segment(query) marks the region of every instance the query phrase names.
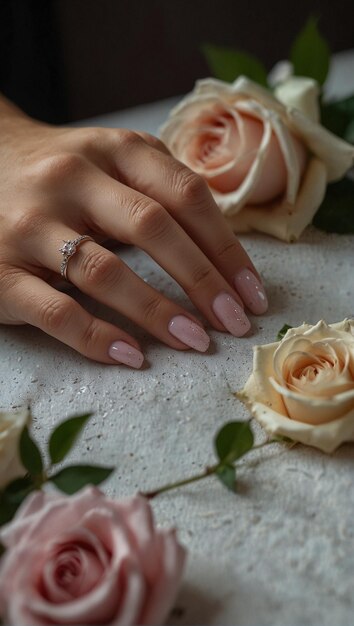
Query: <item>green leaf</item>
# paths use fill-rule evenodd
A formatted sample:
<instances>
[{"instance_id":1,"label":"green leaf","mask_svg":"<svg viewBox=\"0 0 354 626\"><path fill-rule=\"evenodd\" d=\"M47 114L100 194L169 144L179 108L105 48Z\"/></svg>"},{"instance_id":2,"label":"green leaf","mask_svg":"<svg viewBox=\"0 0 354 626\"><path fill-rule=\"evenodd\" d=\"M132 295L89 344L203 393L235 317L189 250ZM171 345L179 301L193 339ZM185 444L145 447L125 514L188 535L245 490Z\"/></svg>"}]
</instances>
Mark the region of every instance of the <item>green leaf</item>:
<instances>
[{"instance_id":1,"label":"green leaf","mask_svg":"<svg viewBox=\"0 0 354 626\"><path fill-rule=\"evenodd\" d=\"M291 49L290 59L294 67L294 74L300 76L307 76L316 80L320 85L324 84L328 73L330 60L330 52L329 47L326 41L319 32L317 25L318 20L312 16L308 20L304 27L300 32L296 38Z\"/></svg>"},{"instance_id":2,"label":"green leaf","mask_svg":"<svg viewBox=\"0 0 354 626\"><path fill-rule=\"evenodd\" d=\"M86 414L72 417L62 422L55 428L51 434L49 442L49 452L52 464L58 463L64 459L71 449L88 420L92 414Z\"/></svg>"},{"instance_id":3,"label":"green leaf","mask_svg":"<svg viewBox=\"0 0 354 626\"><path fill-rule=\"evenodd\" d=\"M219 459L223 464L227 465L232 463L245 454L253 447L254 439L253 434L248 421L234 421L225 424L217 434L214 443L217 455Z\"/></svg>"},{"instance_id":4,"label":"green leaf","mask_svg":"<svg viewBox=\"0 0 354 626\"><path fill-rule=\"evenodd\" d=\"M344 99L333 102L325 103L321 103L321 124L331 132L352 143L354 143L354 94Z\"/></svg>"},{"instance_id":5,"label":"green leaf","mask_svg":"<svg viewBox=\"0 0 354 626\"><path fill-rule=\"evenodd\" d=\"M30 435L29 430L27 426L25 426L22 431L19 444L21 461L23 465L33 477L34 476L41 474L43 470L43 463L41 453L37 445Z\"/></svg>"},{"instance_id":6,"label":"green leaf","mask_svg":"<svg viewBox=\"0 0 354 626\"><path fill-rule=\"evenodd\" d=\"M23 477L15 479L7 485L3 493L5 499L9 502L15 504L20 504L27 496L31 492L35 489L35 485L31 476L28 475Z\"/></svg>"},{"instance_id":7,"label":"green leaf","mask_svg":"<svg viewBox=\"0 0 354 626\"><path fill-rule=\"evenodd\" d=\"M221 80L228 82L233 82L239 75L244 75L264 86L267 86L267 73L265 68L261 62L255 57L247 53L228 48L221 47L208 44L202 45L202 50L209 66L214 76Z\"/></svg>"},{"instance_id":8,"label":"green leaf","mask_svg":"<svg viewBox=\"0 0 354 626\"><path fill-rule=\"evenodd\" d=\"M64 468L56 474L47 479L55 484L58 489L69 495L70 495L78 491L88 484L98 485L108 478L115 468L109 467L82 465L72 465Z\"/></svg>"},{"instance_id":9,"label":"green leaf","mask_svg":"<svg viewBox=\"0 0 354 626\"><path fill-rule=\"evenodd\" d=\"M345 234L354 233L354 181L349 178L344 178L341 181L328 185L326 195L322 203L313 220L313 224L318 228L327 232Z\"/></svg>"},{"instance_id":10,"label":"green leaf","mask_svg":"<svg viewBox=\"0 0 354 626\"><path fill-rule=\"evenodd\" d=\"M281 341L284 337L287 331L293 327L287 324L284 324L280 330L279 331L276 338L278 340L276 341Z\"/></svg>"},{"instance_id":11,"label":"green leaf","mask_svg":"<svg viewBox=\"0 0 354 626\"><path fill-rule=\"evenodd\" d=\"M235 492L236 486L236 468L232 465L222 465L216 470L216 475L222 484L228 489Z\"/></svg>"},{"instance_id":12,"label":"green leaf","mask_svg":"<svg viewBox=\"0 0 354 626\"><path fill-rule=\"evenodd\" d=\"M354 144L354 119L352 119L348 125L345 131L344 138L347 142Z\"/></svg>"},{"instance_id":13,"label":"green leaf","mask_svg":"<svg viewBox=\"0 0 354 626\"><path fill-rule=\"evenodd\" d=\"M1 497L0 498L0 526L11 521L16 512L17 509L19 505L14 503L9 502Z\"/></svg>"}]
</instances>

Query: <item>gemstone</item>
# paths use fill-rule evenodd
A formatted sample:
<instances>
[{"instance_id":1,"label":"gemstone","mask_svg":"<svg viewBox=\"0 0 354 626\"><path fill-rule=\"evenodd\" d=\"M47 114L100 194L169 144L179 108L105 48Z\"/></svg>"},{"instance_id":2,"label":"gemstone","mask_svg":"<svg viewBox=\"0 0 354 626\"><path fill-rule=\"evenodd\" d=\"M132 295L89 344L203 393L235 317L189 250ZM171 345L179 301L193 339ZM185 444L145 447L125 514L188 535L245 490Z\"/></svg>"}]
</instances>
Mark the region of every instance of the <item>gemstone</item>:
<instances>
[{"instance_id":1,"label":"gemstone","mask_svg":"<svg viewBox=\"0 0 354 626\"><path fill-rule=\"evenodd\" d=\"M71 256L75 252L76 248L76 246L74 242L68 241L66 242L64 242L64 244L61 249L61 252L64 254Z\"/></svg>"}]
</instances>

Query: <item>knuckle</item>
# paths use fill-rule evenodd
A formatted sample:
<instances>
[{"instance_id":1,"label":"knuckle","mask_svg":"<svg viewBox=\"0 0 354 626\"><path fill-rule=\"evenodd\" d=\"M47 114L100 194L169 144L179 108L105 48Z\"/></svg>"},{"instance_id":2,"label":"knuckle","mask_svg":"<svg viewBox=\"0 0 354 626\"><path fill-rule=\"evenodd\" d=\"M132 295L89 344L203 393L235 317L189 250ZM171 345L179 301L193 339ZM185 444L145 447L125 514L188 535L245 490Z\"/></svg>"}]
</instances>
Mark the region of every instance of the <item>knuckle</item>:
<instances>
[{"instance_id":1,"label":"knuckle","mask_svg":"<svg viewBox=\"0 0 354 626\"><path fill-rule=\"evenodd\" d=\"M125 151L126 150L135 149L138 143L142 143L142 138L135 132L131 130L127 129L119 129L117 132L118 136L118 140L121 148Z\"/></svg>"},{"instance_id":2,"label":"knuckle","mask_svg":"<svg viewBox=\"0 0 354 626\"><path fill-rule=\"evenodd\" d=\"M80 130L81 139L80 143L83 150L88 149L94 149L101 145L105 139L107 135L106 129L97 127L93 127Z\"/></svg>"},{"instance_id":3,"label":"knuckle","mask_svg":"<svg viewBox=\"0 0 354 626\"><path fill-rule=\"evenodd\" d=\"M190 294L206 288L206 286L210 285L214 277L214 272L212 267L204 266L202 267L197 267L192 271L190 285L187 289L187 293Z\"/></svg>"},{"instance_id":4,"label":"knuckle","mask_svg":"<svg viewBox=\"0 0 354 626\"><path fill-rule=\"evenodd\" d=\"M166 148L162 141L157 137L149 133L142 131L138 133L142 139L151 146L159 150L166 150Z\"/></svg>"},{"instance_id":5,"label":"knuckle","mask_svg":"<svg viewBox=\"0 0 354 626\"><path fill-rule=\"evenodd\" d=\"M143 302L142 307L142 311L144 322L148 325L155 323L159 320L162 304L161 298L157 295L153 295L148 298Z\"/></svg>"},{"instance_id":6,"label":"knuckle","mask_svg":"<svg viewBox=\"0 0 354 626\"><path fill-rule=\"evenodd\" d=\"M167 226L166 216L162 206L155 202L142 198L138 198L130 205L129 212L130 220L133 226L134 233L139 237L146 239L152 239L162 236Z\"/></svg>"},{"instance_id":7,"label":"knuckle","mask_svg":"<svg viewBox=\"0 0 354 626\"><path fill-rule=\"evenodd\" d=\"M62 186L63 179L75 176L78 172L82 172L85 161L84 157L78 153L64 152L63 153L52 155L43 159L35 165L31 172L32 179L39 184L47 187L60 184Z\"/></svg>"},{"instance_id":8,"label":"knuckle","mask_svg":"<svg viewBox=\"0 0 354 626\"><path fill-rule=\"evenodd\" d=\"M40 209L34 208L16 211L12 217L12 231L17 240L19 238L25 240L33 235L40 233L42 231L46 221L46 217Z\"/></svg>"},{"instance_id":9,"label":"knuckle","mask_svg":"<svg viewBox=\"0 0 354 626\"><path fill-rule=\"evenodd\" d=\"M7 291L8 292L18 284L24 272L20 268L14 267L9 264L5 261L0 261L0 293L1 299Z\"/></svg>"},{"instance_id":10,"label":"knuckle","mask_svg":"<svg viewBox=\"0 0 354 626\"><path fill-rule=\"evenodd\" d=\"M101 329L101 322L96 318L91 318L89 324L84 328L80 342L80 348L83 353L88 354L95 350L101 343L102 336Z\"/></svg>"},{"instance_id":11,"label":"knuckle","mask_svg":"<svg viewBox=\"0 0 354 626\"><path fill-rule=\"evenodd\" d=\"M97 250L96 249L87 252L83 258L81 270L85 284L89 287L97 288L104 284L105 288L119 282L122 276L122 272L124 271L124 266L115 255L111 254L104 250Z\"/></svg>"},{"instance_id":12,"label":"knuckle","mask_svg":"<svg viewBox=\"0 0 354 626\"><path fill-rule=\"evenodd\" d=\"M196 206L202 206L205 204L206 184L202 177L187 168L177 169L175 176L175 187L177 198L180 198L181 203Z\"/></svg>"},{"instance_id":13,"label":"knuckle","mask_svg":"<svg viewBox=\"0 0 354 626\"><path fill-rule=\"evenodd\" d=\"M71 299L62 295L61 297L51 297L44 300L39 304L38 315L40 327L49 332L64 328L67 326L75 312L75 305Z\"/></svg>"},{"instance_id":14,"label":"knuckle","mask_svg":"<svg viewBox=\"0 0 354 626\"><path fill-rule=\"evenodd\" d=\"M216 249L216 256L221 259L231 254L235 254L236 255L239 250L239 246L235 239L230 237L221 243Z\"/></svg>"}]
</instances>

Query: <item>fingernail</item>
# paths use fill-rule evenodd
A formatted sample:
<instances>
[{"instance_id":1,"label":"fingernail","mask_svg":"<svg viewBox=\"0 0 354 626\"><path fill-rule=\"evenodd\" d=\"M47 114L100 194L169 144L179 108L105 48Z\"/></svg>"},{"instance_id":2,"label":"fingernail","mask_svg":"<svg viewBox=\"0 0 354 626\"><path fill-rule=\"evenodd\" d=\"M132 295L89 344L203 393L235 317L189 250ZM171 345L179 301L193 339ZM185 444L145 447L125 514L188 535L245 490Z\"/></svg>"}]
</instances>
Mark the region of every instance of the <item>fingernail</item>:
<instances>
[{"instance_id":1,"label":"fingernail","mask_svg":"<svg viewBox=\"0 0 354 626\"><path fill-rule=\"evenodd\" d=\"M268 307L268 302L266 294L262 284L252 271L247 268L242 268L236 275L234 278L234 284L239 294L251 312L257 315L265 313Z\"/></svg>"},{"instance_id":2,"label":"fingernail","mask_svg":"<svg viewBox=\"0 0 354 626\"><path fill-rule=\"evenodd\" d=\"M204 352L208 349L210 342L210 338L200 325L194 322L190 319L182 315L177 315L171 319L168 325L168 329L171 334L188 346L200 352Z\"/></svg>"},{"instance_id":3,"label":"fingernail","mask_svg":"<svg viewBox=\"0 0 354 626\"><path fill-rule=\"evenodd\" d=\"M144 355L140 351L129 344L123 341L115 341L109 348L109 356L113 359L120 363L127 365L136 369L140 369L144 361Z\"/></svg>"},{"instance_id":4,"label":"fingernail","mask_svg":"<svg viewBox=\"0 0 354 626\"><path fill-rule=\"evenodd\" d=\"M213 301L212 307L215 314L219 320L231 334L237 337L241 337L250 329L251 325L242 308L233 297L226 293L220 293Z\"/></svg>"}]
</instances>

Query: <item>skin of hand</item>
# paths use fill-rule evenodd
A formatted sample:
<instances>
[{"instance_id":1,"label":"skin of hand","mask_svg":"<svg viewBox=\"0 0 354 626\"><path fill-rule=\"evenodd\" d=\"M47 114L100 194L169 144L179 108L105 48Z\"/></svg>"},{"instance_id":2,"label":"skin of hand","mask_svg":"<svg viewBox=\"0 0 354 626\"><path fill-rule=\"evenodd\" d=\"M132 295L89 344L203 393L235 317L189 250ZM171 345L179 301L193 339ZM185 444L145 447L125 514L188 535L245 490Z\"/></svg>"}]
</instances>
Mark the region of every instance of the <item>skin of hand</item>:
<instances>
[{"instance_id":1,"label":"skin of hand","mask_svg":"<svg viewBox=\"0 0 354 626\"><path fill-rule=\"evenodd\" d=\"M98 243L106 238L137 246L144 250L179 283L195 306L213 328L241 337L249 330L250 324L244 310L244 304L252 313L263 314L268 306L259 276L250 259L222 217L204 180L172 157L162 143L151 135L123 129L86 128L57 128L32 120L4 98L0 98L0 324L32 324L91 359L108 364L124 363L137 369L142 366L144 358L138 342L123 330L91 315L70 295L54 287L63 257L59 250L65 241L87 234L96 241L83 241L67 264L68 280L83 292L122 314L172 348L179 350L190 348L205 352L210 339L197 318L144 282L116 255Z\"/></svg>"}]
</instances>

